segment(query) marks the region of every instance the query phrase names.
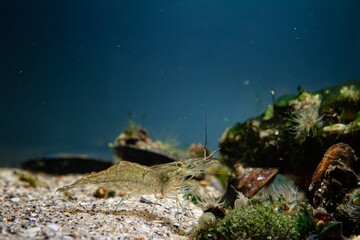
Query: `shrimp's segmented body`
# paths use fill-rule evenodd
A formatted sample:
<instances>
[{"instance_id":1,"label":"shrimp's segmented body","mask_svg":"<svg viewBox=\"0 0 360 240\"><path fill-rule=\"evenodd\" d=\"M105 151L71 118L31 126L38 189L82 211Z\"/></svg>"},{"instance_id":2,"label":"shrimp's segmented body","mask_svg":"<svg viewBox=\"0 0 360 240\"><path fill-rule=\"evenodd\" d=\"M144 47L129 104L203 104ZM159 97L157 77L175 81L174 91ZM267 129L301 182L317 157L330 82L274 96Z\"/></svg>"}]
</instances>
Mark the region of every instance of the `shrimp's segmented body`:
<instances>
[{"instance_id":1,"label":"shrimp's segmented body","mask_svg":"<svg viewBox=\"0 0 360 240\"><path fill-rule=\"evenodd\" d=\"M56 191L67 191L74 188L84 185L90 184L101 185L105 186L109 188L114 188L119 189L123 191L127 191L138 190L145 194L150 193L149 186L156 184L157 179L153 172L150 168L139 164L126 161L122 161L107 169L99 172L90 174L83 177L78 180L70 185L60 188Z\"/></svg>"}]
</instances>

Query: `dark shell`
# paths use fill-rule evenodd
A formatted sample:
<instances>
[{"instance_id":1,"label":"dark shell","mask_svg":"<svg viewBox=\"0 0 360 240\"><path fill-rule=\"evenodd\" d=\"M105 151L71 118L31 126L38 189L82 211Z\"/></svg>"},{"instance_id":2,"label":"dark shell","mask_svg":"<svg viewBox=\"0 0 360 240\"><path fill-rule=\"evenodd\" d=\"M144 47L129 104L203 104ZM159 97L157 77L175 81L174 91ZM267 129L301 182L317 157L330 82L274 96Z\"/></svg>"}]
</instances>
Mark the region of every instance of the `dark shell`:
<instances>
[{"instance_id":1,"label":"dark shell","mask_svg":"<svg viewBox=\"0 0 360 240\"><path fill-rule=\"evenodd\" d=\"M97 172L108 168L113 165L111 162L107 162L103 160L94 158L88 156L77 154L56 154L56 155L36 157L22 162L21 167L23 169L35 172L41 172L53 174L83 173Z\"/></svg>"},{"instance_id":2,"label":"dark shell","mask_svg":"<svg viewBox=\"0 0 360 240\"><path fill-rule=\"evenodd\" d=\"M277 168L245 168L245 171L241 178L240 178L235 186L236 189L244 194L245 197L250 198L257 193L260 189L271 181L276 174L277 174L278 170Z\"/></svg>"},{"instance_id":3,"label":"dark shell","mask_svg":"<svg viewBox=\"0 0 360 240\"><path fill-rule=\"evenodd\" d=\"M311 183L308 190L312 191L315 186L316 185L320 183L324 176L330 165L343 165L343 164L351 168L356 158L354 150L348 145L344 143L339 143L332 145L327 151L322 160L319 164L313 175Z\"/></svg>"},{"instance_id":4,"label":"dark shell","mask_svg":"<svg viewBox=\"0 0 360 240\"><path fill-rule=\"evenodd\" d=\"M354 189L359 187L359 177L351 167L356 159L354 151L349 145L342 143L338 143L329 148L313 175L313 179L309 188L313 193L312 201L315 207L322 207L329 213L334 213L338 205L341 204L347 194Z\"/></svg>"},{"instance_id":5,"label":"dark shell","mask_svg":"<svg viewBox=\"0 0 360 240\"><path fill-rule=\"evenodd\" d=\"M137 163L148 166L152 166L154 165L173 162L177 159L161 152L160 151L150 150L141 149L137 147L128 145L118 145L113 147L113 150L116 155L123 160L124 160Z\"/></svg>"}]
</instances>

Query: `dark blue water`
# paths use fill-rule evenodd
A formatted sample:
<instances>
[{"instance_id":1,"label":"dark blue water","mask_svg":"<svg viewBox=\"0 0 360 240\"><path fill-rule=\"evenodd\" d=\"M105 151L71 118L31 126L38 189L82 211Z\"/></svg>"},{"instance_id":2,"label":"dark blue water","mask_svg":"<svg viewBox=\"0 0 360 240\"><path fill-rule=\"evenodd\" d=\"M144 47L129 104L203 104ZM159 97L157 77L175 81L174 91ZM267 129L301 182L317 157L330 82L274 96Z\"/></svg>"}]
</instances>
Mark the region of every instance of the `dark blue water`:
<instances>
[{"instance_id":1,"label":"dark blue water","mask_svg":"<svg viewBox=\"0 0 360 240\"><path fill-rule=\"evenodd\" d=\"M208 141L213 149L224 129L234 123L259 114L271 103L270 90L274 90L277 96L289 93L295 93L298 85L309 91L360 78L360 0L326 1L305 0L301 1L236 0L142 1L91 1L1 0L0 79L0 165L16 165L23 159L36 155L60 152L72 152L93 154L111 159L112 154L107 145L128 125L130 111L136 120L150 131L150 137L160 139L176 138L182 147L196 141L204 142L205 137L204 128L206 111L208 126Z\"/></svg>"}]
</instances>

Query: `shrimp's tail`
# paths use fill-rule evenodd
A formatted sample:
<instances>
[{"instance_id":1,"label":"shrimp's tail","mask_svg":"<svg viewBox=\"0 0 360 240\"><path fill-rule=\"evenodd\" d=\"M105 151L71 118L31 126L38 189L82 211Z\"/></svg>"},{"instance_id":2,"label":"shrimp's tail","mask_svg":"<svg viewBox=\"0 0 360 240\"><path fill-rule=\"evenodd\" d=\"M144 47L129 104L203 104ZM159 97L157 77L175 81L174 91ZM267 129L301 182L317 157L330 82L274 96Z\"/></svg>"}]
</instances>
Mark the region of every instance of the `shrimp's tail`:
<instances>
[{"instance_id":1,"label":"shrimp's tail","mask_svg":"<svg viewBox=\"0 0 360 240\"><path fill-rule=\"evenodd\" d=\"M84 185L91 184L96 184L101 183L104 181L102 171L101 172L95 173L90 174L83 177L79 179L73 183L69 185L65 186L62 187L57 189L58 192L65 192L77 187Z\"/></svg>"}]
</instances>

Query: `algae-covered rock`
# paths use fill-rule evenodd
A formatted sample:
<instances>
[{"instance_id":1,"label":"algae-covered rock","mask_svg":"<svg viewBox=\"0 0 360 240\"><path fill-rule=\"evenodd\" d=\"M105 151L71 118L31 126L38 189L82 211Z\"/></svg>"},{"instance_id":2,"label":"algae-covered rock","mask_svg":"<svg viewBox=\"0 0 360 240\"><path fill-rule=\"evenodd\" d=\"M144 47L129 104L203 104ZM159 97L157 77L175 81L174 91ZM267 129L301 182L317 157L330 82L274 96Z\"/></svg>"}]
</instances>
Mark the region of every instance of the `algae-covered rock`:
<instances>
[{"instance_id":1,"label":"algae-covered rock","mask_svg":"<svg viewBox=\"0 0 360 240\"><path fill-rule=\"evenodd\" d=\"M278 98L264 113L257 117L252 118L242 123L238 123L226 129L220 140L222 160L231 167L240 162L246 166L259 167L274 167L279 168L280 172L289 173L301 177L303 187L307 188L313 172L327 149L335 143L340 142L346 143L353 147L356 152L360 152L360 80L339 86L332 87L313 92L307 92L300 89L298 95L289 95ZM355 172L359 172L359 160L354 165Z\"/></svg>"},{"instance_id":2,"label":"algae-covered rock","mask_svg":"<svg viewBox=\"0 0 360 240\"><path fill-rule=\"evenodd\" d=\"M251 200L248 204L239 206L235 209L228 210L224 219L217 219L215 223L214 223L206 229L202 229L194 239L300 239L300 232L298 224L298 217L287 214L281 210L279 202L267 202L256 200Z\"/></svg>"}]
</instances>

